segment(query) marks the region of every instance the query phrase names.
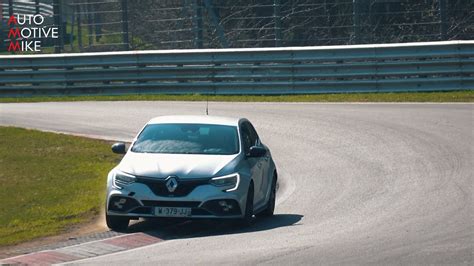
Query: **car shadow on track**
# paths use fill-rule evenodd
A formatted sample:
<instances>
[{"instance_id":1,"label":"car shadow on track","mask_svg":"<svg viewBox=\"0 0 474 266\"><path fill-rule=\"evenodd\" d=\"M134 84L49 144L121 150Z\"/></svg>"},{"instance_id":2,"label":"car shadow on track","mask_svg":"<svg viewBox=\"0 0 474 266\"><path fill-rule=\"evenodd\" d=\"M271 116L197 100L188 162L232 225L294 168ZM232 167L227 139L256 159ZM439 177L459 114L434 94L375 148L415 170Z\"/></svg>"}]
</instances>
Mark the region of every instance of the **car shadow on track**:
<instances>
[{"instance_id":1,"label":"car shadow on track","mask_svg":"<svg viewBox=\"0 0 474 266\"><path fill-rule=\"evenodd\" d=\"M223 220L199 219L193 220L171 219L151 219L141 220L131 224L126 232L127 233L132 233L141 232L151 236L166 240L169 239L203 237L207 236L231 234L239 234L270 230L282 227L299 225L299 223L303 217L303 215L295 214L276 214L271 217L267 217L263 218L259 217L255 218L254 223L249 226L242 226L229 220Z\"/></svg>"}]
</instances>

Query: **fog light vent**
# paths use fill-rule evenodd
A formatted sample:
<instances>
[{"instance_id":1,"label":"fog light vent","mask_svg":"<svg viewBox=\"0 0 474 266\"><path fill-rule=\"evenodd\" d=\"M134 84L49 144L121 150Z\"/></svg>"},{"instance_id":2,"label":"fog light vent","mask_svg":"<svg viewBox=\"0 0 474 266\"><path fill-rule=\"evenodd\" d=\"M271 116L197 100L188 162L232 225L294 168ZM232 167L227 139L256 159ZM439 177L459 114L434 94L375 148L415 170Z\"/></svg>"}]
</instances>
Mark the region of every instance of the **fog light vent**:
<instances>
[{"instance_id":1,"label":"fog light vent","mask_svg":"<svg viewBox=\"0 0 474 266\"><path fill-rule=\"evenodd\" d=\"M233 207L233 205L232 204L228 204L225 200L222 200L217 203L222 207L224 212L229 212L229 209L230 211Z\"/></svg>"},{"instance_id":2,"label":"fog light vent","mask_svg":"<svg viewBox=\"0 0 474 266\"><path fill-rule=\"evenodd\" d=\"M237 202L237 201L229 199L223 199L219 200L215 200L207 201L202 207L215 215L221 216L222 215L238 215L241 213L240 208Z\"/></svg>"},{"instance_id":3,"label":"fog light vent","mask_svg":"<svg viewBox=\"0 0 474 266\"><path fill-rule=\"evenodd\" d=\"M119 196L112 196L109 201L109 204L108 209L113 211L120 212L127 212L136 207L140 206L140 205L135 199L127 197Z\"/></svg>"}]
</instances>

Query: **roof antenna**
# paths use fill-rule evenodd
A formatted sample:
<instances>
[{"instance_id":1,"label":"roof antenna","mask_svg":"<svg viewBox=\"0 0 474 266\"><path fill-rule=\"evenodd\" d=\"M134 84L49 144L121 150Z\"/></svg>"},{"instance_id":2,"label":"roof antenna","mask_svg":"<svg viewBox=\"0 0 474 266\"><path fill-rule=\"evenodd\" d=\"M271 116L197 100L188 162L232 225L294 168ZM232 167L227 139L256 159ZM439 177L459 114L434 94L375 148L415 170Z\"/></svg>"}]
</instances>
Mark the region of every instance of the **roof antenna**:
<instances>
[{"instance_id":1,"label":"roof antenna","mask_svg":"<svg viewBox=\"0 0 474 266\"><path fill-rule=\"evenodd\" d=\"M208 107L209 103L209 94L207 94L206 99L206 115L209 115Z\"/></svg>"}]
</instances>

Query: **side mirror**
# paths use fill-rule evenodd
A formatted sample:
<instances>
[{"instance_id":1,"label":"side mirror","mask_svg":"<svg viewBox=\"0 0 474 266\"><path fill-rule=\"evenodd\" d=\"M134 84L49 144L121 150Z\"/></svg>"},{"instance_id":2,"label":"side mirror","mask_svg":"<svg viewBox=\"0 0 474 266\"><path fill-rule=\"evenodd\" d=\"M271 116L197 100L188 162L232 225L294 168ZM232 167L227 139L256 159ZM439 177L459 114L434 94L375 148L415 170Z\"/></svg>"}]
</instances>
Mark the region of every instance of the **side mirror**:
<instances>
[{"instance_id":1,"label":"side mirror","mask_svg":"<svg viewBox=\"0 0 474 266\"><path fill-rule=\"evenodd\" d=\"M126 148L125 143L116 143L112 145L111 148L114 153L121 154L125 154L126 152Z\"/></svg>"},{"instance_id":2,"label":"side mirror","mask_svg":"<svg viewBox=\"0 0 474 266\"><path fill-rule=\"evenodd\" d=\"M254 146L250 147L250 150L247 156L250 157L261 157L265 155L267 151L265 148L258 146Z\"/></svg>"}]
</instances>

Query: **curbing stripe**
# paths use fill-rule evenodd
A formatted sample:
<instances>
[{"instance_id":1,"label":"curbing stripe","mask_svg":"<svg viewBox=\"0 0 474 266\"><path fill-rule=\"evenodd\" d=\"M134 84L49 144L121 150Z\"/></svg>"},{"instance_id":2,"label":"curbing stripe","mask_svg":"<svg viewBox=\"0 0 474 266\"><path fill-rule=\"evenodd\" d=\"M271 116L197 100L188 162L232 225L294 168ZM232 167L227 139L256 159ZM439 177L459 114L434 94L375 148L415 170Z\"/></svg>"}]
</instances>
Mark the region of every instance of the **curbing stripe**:
<instances>
[{"instance_id":1,"label":"curbing stripe","mask_svg":"<svg viewBox=\"0 0 474 266\"><path fill-rule=\"evenodd\" d=\"M62 262L66 262L81 259L81 258L76 256L65 254L55 251L41 251L43 252L34 253L20 256L13 258L0 261L1 265L9 265L13 264L15 265L19 264L24 265L32 264L39 265L45 265Z\"/></svg>"},{"instance_id":2,"label":"curbing stripe","mask_svg":"<svg viewBox=\"0 0 474 266\"><path fill-rule=\"evenodd\" d=\"M82 259L104 255L132 249L149 245L163 241L163 239L144 233L133 233L135 234L125 235L108 239L62 248L54 250L44 251L8 258L0 261L0 265L19 265L17 264L26 265L49 265L57 263L69 262Z\"/></svg>"},{"instance_id":3,"label":"curbing stripe","mask_svg":"<svg viewBox=\"0 0 474 266\"><path fill-rule=\"evenodd\" d=\"M122 236L116 238L104 240L104 242L110 244L128 249L139 247L156 243L162 241L162 239L149 235L142 233L138 233L134 235L130 235Z\"/></svg>"}]
</instances>

